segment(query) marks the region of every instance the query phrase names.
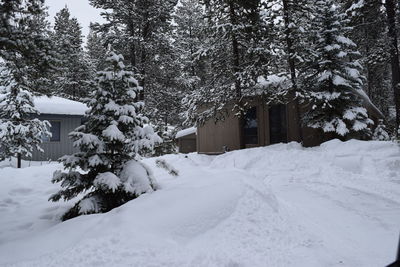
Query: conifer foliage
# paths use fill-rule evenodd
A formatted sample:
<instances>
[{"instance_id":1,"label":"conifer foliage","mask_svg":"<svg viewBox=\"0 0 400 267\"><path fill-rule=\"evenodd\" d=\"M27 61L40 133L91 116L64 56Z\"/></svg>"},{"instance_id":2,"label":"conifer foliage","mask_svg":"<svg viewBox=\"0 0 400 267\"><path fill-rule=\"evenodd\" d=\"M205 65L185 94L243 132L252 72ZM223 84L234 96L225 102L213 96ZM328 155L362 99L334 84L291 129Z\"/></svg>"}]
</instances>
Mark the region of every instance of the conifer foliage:
<instances>
[{"instance_id":1,"label":"conifer foliage","mask_svg":"<svg viewBox=\"0 0 400 267\"><path fill-rule=\"evenodd\" d=\"M42 152L40 145L42 142L42 138L51 135L48 130L50 126L49 122L40 120L36 118L32 118L32 115L40 113L34 108L32 95L26 90L24 90L13 80L11 75L8 73L2 77L2 87L0 87L0 141L1 145L0 154L0 161L10 157L15 156L18 158L18 167L21 167L21 157L24 156L29 158L32 154L34 148Z\"/></svg>"},{"instance_id":2,"label":"conifer foliage","mask_svg":"<svg viewBox=\"0 0 400 267\"><path fill-rule=\"evenodd\" d=\"M88 192L80 201L63 216L64 220L83 214L106 212L131 200L143 193L152 191L156 189L156 185L148 168L138 161L139 151L152 149L160 139L149 126L144 126L149 120L141 114L144 104L137 101L141 88L133 77L133 73L125 70L122 56L110 50L107 55L108 66L105 71L97 72L97 87L86 102L89 107L86 117L86 122L70 134L75 146L79 148L80 152L60 158L66 170L55 172L53 179L54 183L60 182L63 189L51 196L50 200L57 201L61 199L69 200L84 192ZM77 170L82 169L83 173Z\"/></svg>"},{"instance_id":3,"label":"conifer foliage","mask_svg":"<svg viewBox=\"0 0 400 267\"><path fill-rule=\"evenodd\" d=\"M382 141L388 141L391 139L389 133L388 133L385 125L383 120L379 120L378 124L374 130L373 135L373 140Z\"/></svg>"},{"instance_id":4,"label":"conifer foliage","mask_svg":"<svg viewBox=\"0 0 400 267\"><path fill-rule=\"evenodd\" d=\"M0 0L0 58L2 62L2 74L0 78L0 155L0 160L16 155L18 159L18 167L21 167L21 160L23 156L29 157L34 148L41 150L39 146L44 136L49 135L47 122L31 118L38 113L34 106L32 92L43 92L47 81L47 74L51 70L54 59L54 54L48 34L48 26L44 4L42 0Z\"/></svg>"},{"instance_id":5,"label":"conifer foliage","mask_svg":"<svg viewBox=\"0 0 400 267\"><path fill-rule=\"evenodd\" d=\"M315 5L316 10L315 14L314 27L315 31L314 58L313 62L310 67L310 73L307 79L307 86L311 89L307 92L306 99L309 101L311 109L306 115L304 119L307 126L321 129L327 133L332 133L341 138L356 132L360 133L370 134L369 126L374 122L368 118L367 110L362 105L361 90L363 82L363 78L361 74L362 68L357 59L361 55L356 50L356 44L345 36L346 32L350 28L346 28L346 20L339 13L332 1L317 1Z\"/></svg>"},{"instance_id":6,"label":"conifer foliage","mask_svg":"<svg viewBox=\"0 0 400 267\"><path fill-rule=\"evenodd\" d=\"M56 94L69 98L78 100L82 97L86 97L90 79L92 74L89 67L90 66L89 61L84 52L82 46L83 41L81 27L76 18L71 17L68 7L64 7L55 15L55 23L53 37L56 47L59 53L59 62L57 70L55 82L56 88Z\"/></svg>"}]
</instances>

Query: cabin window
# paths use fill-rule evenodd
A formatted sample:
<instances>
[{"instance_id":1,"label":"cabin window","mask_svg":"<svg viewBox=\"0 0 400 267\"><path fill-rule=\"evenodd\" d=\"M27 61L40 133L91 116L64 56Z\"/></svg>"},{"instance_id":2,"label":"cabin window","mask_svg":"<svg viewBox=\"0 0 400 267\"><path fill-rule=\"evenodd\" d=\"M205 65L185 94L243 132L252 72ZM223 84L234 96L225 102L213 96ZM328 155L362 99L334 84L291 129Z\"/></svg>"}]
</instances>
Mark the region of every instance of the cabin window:
<instances>
[{"instance_id":1,"label":"cabin window","mask_svg":"<svg viewBox=\"0 0 400 267\"><path fill-rule=\"evenodd\" d=\"M49 139L49 137L44 137L41 139L45 142L58 142L60 141L61 129L61 122L59 121L49 121L50 125L51 125L49 131L50 131L52 135Z\"/></svg>"},{"instance_id":2,"label":"cabin window","mask_svg":"<svg viewBox=\"0 0 400 267\"><path fill-rule=\"evenodd\" d=\"M287 124L286 109L286 105L280 104L278 105L274 105L269 109L269 113L270 135L270 144L282 143L286 143L287 141Z\"/></svg>"},{"instance_id":3,"label":"cabin window","mask_svg":"<svg viewBox=\"0 0 400 267\"><path fill-rule=\"evenodd\" d=\"M259 143L258 140L258 127L257 108L253 107L246 112L244 119L244 137L245 145L256 145Z\"/></svg>"}]
</instances>

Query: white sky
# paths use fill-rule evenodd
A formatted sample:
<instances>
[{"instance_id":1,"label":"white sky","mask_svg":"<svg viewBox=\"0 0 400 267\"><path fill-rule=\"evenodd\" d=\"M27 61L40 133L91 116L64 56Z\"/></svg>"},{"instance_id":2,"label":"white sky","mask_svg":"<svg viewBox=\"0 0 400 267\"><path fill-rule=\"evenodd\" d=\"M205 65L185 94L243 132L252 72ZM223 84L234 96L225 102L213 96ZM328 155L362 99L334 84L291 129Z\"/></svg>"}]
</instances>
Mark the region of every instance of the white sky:
<instances>
[{"instance_id":1,"label":"white sky","mask_svg":"<svg viewBox=\"0 0 400 267\"><path fill-rule=\"evenodd\" d=\"M53 26L54 21L54 17L56 13L60 11L66 4L70 11L72 17L76 17L81 25L82 27L83 36L87 36L89 29L90 22L104 22L104 19L100 15L100 10L95 8L90 5L88 0L45 0L45 4L49 7L48 11L49 15L49 20Z\"/></svg>"}]
</instances>

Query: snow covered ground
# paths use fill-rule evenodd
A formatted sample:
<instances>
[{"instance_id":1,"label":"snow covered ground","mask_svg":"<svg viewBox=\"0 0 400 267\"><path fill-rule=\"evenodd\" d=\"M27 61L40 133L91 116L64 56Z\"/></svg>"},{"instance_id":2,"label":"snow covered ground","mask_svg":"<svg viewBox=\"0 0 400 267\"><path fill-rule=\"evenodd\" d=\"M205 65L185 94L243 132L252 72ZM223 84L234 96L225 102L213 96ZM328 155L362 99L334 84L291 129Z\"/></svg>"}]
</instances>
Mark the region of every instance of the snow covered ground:
<instances>
[{"instance_id":1,"label":"snow covered ground","mask_svg":"<svg viewBox=\"0 0 400 267\"><path fill-rule=\"evenodd\" d=\"M400 229L400 153L398 145L388 142L371 142L351 141L343 143L335 140L316 148L305 149L294 143L232 152L220 156L190 155L168 155L161 158L180 172L178 177L170 176L166 170L156 167L155 159L145 159L146 163L151 166L162 189L151 194L144 195L106 214L84 216L61 223L57 219L73 203L51 203L46 200L59 187L50 183L51 174L62 166L58 164L45 164L17 170L9 167L0 168L0 266L211 266L233 267L300 266L384 266L394 260Z\"/></svg>"}]
</instances>

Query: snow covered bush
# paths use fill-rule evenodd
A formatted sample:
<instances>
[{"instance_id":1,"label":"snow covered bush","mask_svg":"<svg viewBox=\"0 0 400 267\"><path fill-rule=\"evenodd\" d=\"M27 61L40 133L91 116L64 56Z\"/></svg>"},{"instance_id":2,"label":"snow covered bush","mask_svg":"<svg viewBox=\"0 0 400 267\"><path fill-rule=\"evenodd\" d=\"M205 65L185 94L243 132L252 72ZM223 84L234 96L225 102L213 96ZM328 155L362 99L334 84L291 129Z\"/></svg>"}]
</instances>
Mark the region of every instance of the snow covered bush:
<instances>
[{"instance_id":1,"label":"snow covered bush","mask_svg":"<svg viewBox=\"0 0 400 267\"><path fill-rule=\"evenodd\" d=\"M161 156L167 154L172 154L177 153L177 145L175 142L174 138L176 134L176 128L172 126L166 126L162 125L162 122L156 127L157 133L163 140L163 142L157 145L154 150L153 156Z\"/></svg>"},{"instance_id":2,"label":"snow covered bush","mask_svg":"<svg viewBox=\"0 0 400 267\"><path fill-rule=\"evenodd\" d=\"M388 141L391 139L389 134L386 129L386 127L383 121L384 120L379 120L379 122L377 126L374 131L373 135L373 139L375 140L382 141Z\"/></svg>"},{"instance_id":3,"label":"snow covered bush","mask_svg":"<svg viewBox=\"0 0 400 267\"><path fill-rule=\"evenodd\" d=\"M64 163L65 170L56 172L52 181L60 184L64 188L49 198L53 201L68 200L76 197L82 193L86 194L61 219L66 220L84 214L106 212L135 198L141 194L155 190L156 186L150 170L138 161L140 151L144 149L149 150L153 149L155 144L161 141L150 126L143 127L149 120L141 114L144 103L137 101L140 90L137 80L133 78L133 73L125 70L122 56L117 54L110 49L107 56L108 67L103 71L97 73L97 87L86 102L90 109L86 112L86 122L70 134L74 144L81 151L69 156L65 156L60 159Z\"/></svg>"},{"instance_id":4,"label":"snow covered bush","mask_svg":"<svg viewBox=\"0 0 400 267\"><path fill-rule=\"evenodd\" d=\"M39 113L34 106L32 95L26 90L21 89L18 84L14 81L12 74L7 72L7 74L2 76L0 82L0 145L0 161L10 157L15 156L18 158L18 167L20 167L20 163L21 157L30 157L34 148L42 152L40 145L42 142L43 137L48 137L52 134L48 130L50 126L49 122L45 121L41 121L37 118L33 118L33 115L38 115Z\"/></svg>"},{"instance_id":5,"label":"snow covered bush","mask_svg":"<svg viewBox=\"0 0 400 267\"><path fill-rule=\"evenodd\" d=\"M338 12L338 10L331 0L315 2L315 12L314 27L315 31L314 58L310 64L310 69L307 78L306 77L308 89L306 93L306 100L310 105L310 111L305 115L304 120L306 126L320 129L326 133L333 133L339 137L343 137L355 133L365 135L371 135L370 127L374 122L368 118L367 110L363 106L359 90L362 90L362 86L364 77L361 75L362 67L357 59L360 55L356 48L356 44L344 35L350 29L345 26L347 22Z\"/></svg>"}]
</instances>

